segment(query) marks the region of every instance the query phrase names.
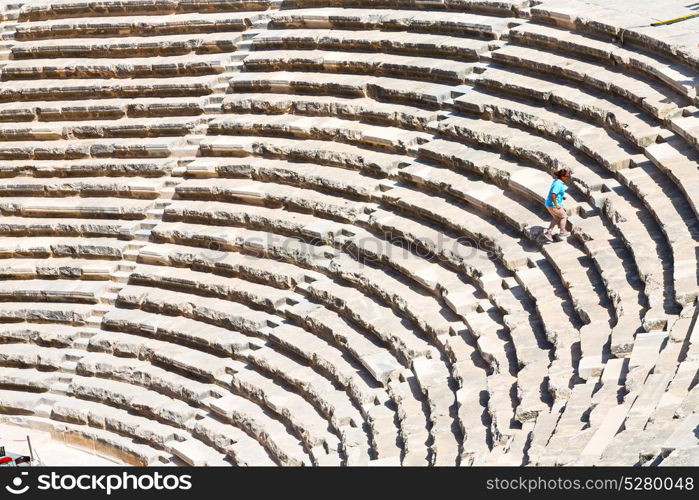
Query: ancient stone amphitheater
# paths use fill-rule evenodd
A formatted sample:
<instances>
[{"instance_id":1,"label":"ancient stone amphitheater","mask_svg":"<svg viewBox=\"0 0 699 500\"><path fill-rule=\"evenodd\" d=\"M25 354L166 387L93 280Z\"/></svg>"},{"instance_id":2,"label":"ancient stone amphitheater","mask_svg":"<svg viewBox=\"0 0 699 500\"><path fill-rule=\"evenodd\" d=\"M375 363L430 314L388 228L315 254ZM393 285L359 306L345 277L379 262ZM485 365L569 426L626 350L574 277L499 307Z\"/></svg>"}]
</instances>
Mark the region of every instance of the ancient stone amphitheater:
<instances>
[{"instance_id":1,"label":"ancient stone amphitheater","mask_svg":"<svg viewBox=\"0 0 699 500\"><path fill-rule=\"evenodd\" d=\"M699 79L699 17L652 27L652 21L693 13L691 2L475 0L22 0L2 3L0 54L0 435L33 434L36 451L75 447L89 457L136 465L635 465L699 464L699 338L696 314L699 223ZM554 171L564 167L573 171L566 202L572 237L549 244L541 235L550 220L542 204Z\"/></svg>"}]
</instances>

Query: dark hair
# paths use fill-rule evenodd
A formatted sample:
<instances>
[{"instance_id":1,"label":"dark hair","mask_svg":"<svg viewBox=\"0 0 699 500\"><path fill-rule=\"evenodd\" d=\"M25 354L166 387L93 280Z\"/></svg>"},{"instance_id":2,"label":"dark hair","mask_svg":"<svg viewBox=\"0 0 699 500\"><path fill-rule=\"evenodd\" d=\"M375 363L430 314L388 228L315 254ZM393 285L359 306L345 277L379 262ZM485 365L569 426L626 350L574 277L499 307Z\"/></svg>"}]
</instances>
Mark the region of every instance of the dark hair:
<instances>
[{"instance_id":1,"label":"dark hair","mask_svg":"<svg viewBox=\"0 0 699 500\"><path fill-rule=\"evenodd\" d=\"M566 169L561 169L555 172L555 176L559 179L560 179L565 176L569 175L569 171Z\"/></svg>"}]
</instances>

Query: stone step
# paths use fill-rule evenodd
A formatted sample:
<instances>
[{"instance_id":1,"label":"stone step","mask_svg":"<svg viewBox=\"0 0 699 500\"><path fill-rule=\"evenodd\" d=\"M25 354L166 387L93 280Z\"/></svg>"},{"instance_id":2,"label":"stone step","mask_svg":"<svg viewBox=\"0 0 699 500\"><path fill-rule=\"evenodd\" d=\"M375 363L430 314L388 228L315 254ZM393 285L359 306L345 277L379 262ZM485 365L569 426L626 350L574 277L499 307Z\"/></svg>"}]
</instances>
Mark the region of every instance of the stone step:
<instances>
[{"instance_id":1,"label":"stone step","mask_svg":"<svg viewBox=\"0 0 699 500\"><path fill-rule=\"evenodd\" d=\"M476 60L491 48L492 42L440 35L391 31L363 31L332 29L317 29L279 29L263 31L251 40L250 46L255 50L299 49L297 48L336 50L355 50L390 53L439 56L464 60Z\"/></svg>"},{"instance_id":2,"label":"stone step","mask_svg":"<svg viewBox=\"0 0 699 500\"><path fill-rule=\"evenodd\" d=\"M9 300L39 302L60 302L95 303L99 301L98 297L107 289L107 282L101 281L35 280L23 281L25 280L7 282L0 291L0 300L5 301Z\"/></svg>"},{"instance_id":3,"label":"stone step","mask_svg":"<svg viewBox=\"0 0 699 500\"><path fill-rule=\"evenodd\" d=\"M253 10L269 8L270 4L268 0L255 0L248 2L243 7L218 0L192 0L173 2L142 3L138 0L105 0L99 4L86 6L76 0L62 0L49 5L30 3L12 5L19 10L20 17L24 20L40 20L69 18L74 17L76 11L81 13L85 17L116 16L127 15L131 16L161 14L177 14L191 12L225 12L230 10L247 9Z\"/></svg>"},{"instance_id":4,"label":"stone step","mask_svg":"<svg viewBox=\"0 0 699 500\"><path fill-rule=\"evenodd\" d=\"M582 88L552 75L546 75L510 67L489 67L473 81L478 89L482 87L552 105L594 121L602 126L610 128L640 147L651 145L658 139L661 129L627 102L598 90Z\"/></svg>"},{"instance_id":5,"label":"stone step","mask_svg":"<svg viewBox=\"0 0 699 500\"><path fill-rule=\"evenodd\" d=\"M43 259L24 259L3 259L0 263L0 274L3 278L40 279L53 279L57 278L91 280L108 280L115 271L118 265L114 262L108 262L83 259L59 258L49 260ZM65 286L72 286L66 282Z\"/></svg>"},{"instance_id":6,"label":"stone step","mask_svg":"<svg viewBox=\"0 0 699 500\"><path fill-rule=\"evenodd\" d=\"M80 2L56 0L49 5L26 1L3 13L6 42L0 47L5 83L0 91L0 255L0 276L8 283L0 304L0 390L31 397L9 400L9 419L54 431L133 465L503 465L672 464L693 458L691 435L674 424L689 419L697 402L693 306L697 288L695 266L694 141L687 53L678 45L670 54L666 28L648 33L599 8L583 18L549 3L532 6L525 0L391 1L340 3L194 0ZM565 166L574 172L566 201L573 238L548 244L538 239L550 174ZM606 42L623 34L623 47Z\"/></svg>"},{"instance_id":7,"label":"stone step","mask_svg":"<svg viewBox=\"0 0 699 500\"><path fill-rule=\"evenodd\" d=\"M292 375L302 369L286 358L272 360L273 352L268 350L261 350L258 345L252 353L242 352L242 356L276 376L284 378L291 384L298 387L319 406L336 427L352 422L359 426L361 418L355 410L350 410L348 402L343 400L327 381L321 378L311 370L306 376L299 379ZM202 338L199 334L186 337L188 329L184 326L175 333L181 342L189 338L196 345L210 345L209 350L221 350L217 346L222 341L206 340L206 336ZM103 320L103 325L113 328L122 329L121 323L131 324L133 314L126 310L125 319L118 319L108 313ZM147 314L146 324L149 331L153 329L153 320L157 318ZM249 344L241 340L244 344L237 348L232 346L233 353L247 350ZM120 294L121 298L129 292L134 287L128 286ZM159 336L165 334L169 337L171 333L165 333L170 327L166 326L164 331L157 330ZM203 326L193 328L193 331L200 331L207 326ZM286 369L280 368L284 363L292 365ZM227 332L222 329L208 328L212 330L221 330L224 336ZM323 384L330 386L321 390ZM336 394L334 398L331 397L334 390ZM311 373L316 380L309 378ZM305 385L311 383L313 388ZM226 336L231 337L230 332ZM228 303L232 305L238 304Z\"/></svg>"},{"instance_id":8,"label":"stone step","mask_svg":"<svg viewBox=\"0 0 699 500\"><path fill-rule=\"evenodd\" d=\"M3 177L23 176L28 177L51 177L74 176L98 177L102 176L121 177L141 176L156 177L167 175L176 165L175 160L154 158L149 159L111 158L99 158L101 159L37 160L28 159L8 160L0 160L0 171Z\"/></svg>"},{"instance_id":9,"label":"stone step","mask_svg":"<svg viewBox=\"0 0 699 500\"><path fill-rule=\"evenodd\" d=\"M109 78L75 79L71 80L59 79L51 80L43 79L38 83L22 80L11 80L3 83L3 87L0 91L0 102L80 100L85 94L91 95L94 99L171 97L204 96L213 93L219 77L215 75L208 75L202 76L190 75L185 78L140 78L118 79Z\"/></svg>"},{"instance_id":10,"label":"stone step","mask_svg":"<svg viewBox=\"0 0 699 500\"><path fill-rule=\"evenodd\" d=\"M78 179L40 179L29 177L15 177L13 178L0 180L0 193L4 197L22 196L41 197L98 196L124 197L131 198L157 198L166 185L164 179L92 177L82 177Z\"/></svg>"},{"instance_id":11,"label":"stone step","mask_svg":"<svg viewBox=\"0 0 699 500\"><path fill-rule=\"evenodd\" d=\"M133 16L117 17L94 17L71 19L73 18L24 22L17 24L14 28L17 40L35 40L51 38L105 37L161 35L195 33L200 33L209 31L232 32L244 31L252 20L258 19L259 15L255 13L196 13L173 15L150 15L146 17Z\"/></svg>"},{"instance_id":12,"label":"stone step","mask_svg":"<svg viewBox=\"0 0 699 500\"><path fill-rule=\"evenodd\" d=\"M495 38L507 31L508 23L514 19L492 17L468 13L441 11L426 11L418 14L413 10L397 10L392 3L389 9L373 9L320 7L312 9L292 9L273 12L271 16L271 26L277 28L359 28L366 30L397 27L409 31L436 33L457 33Z\"/></svg>"},{"instance_id":13,"label":"stone step","mask_svg":"<svg viewBox=\"0 0 699 500\"><path fill-rule=\"evenodd\" d=\"M40 41L16 41L10 48L12 59L76 58L84 57L88 58L103 57L107 58L130 57L173 56L195 53L199 55L209 53L232 52L236 50L236 46L239 38L233 37L228 33L207 33L205 34L182 34L142 37L121 37L113 39L93 38L83 38L54 40L50 42Z\"/></svg>"},{"instance_id":14,"label":"stone step","mask_svg":"<svg viewBox=\"0 0 699 500\"><path fill-rule=\"evenodd\" d=\"M510 235L505 233L490 222L480 219L474 212L470 213L454 204L440 197L397 186L384 194L382 200L391 205L403 207L417 215L425 215L434 220L444 224L463 234L469 235L475 241L485 241L492 242L493 247L501 253L504 264L510 269L514 269L524 264L527 258Z\"/></svg>"},{"instance_id":15,"label":"stone step","mask_svg":"<svg viewBox=\"0 0 699 500\"><path fill-rule=\"evenodd\" d=\"M491 58L498 63L526 68L533 71L551 74L577 82L583 82L587 86L622 97L643 109L659 120L668 119L681 114L681 108L687 104L686 99L679 96L667 95L658 89L658 85L636 79L622 73L609 70L597 65L539 49L512 45L506 45L492 53ZM593 79L585 75L594 75Z\"/></svg>"},{"instance_id":16,"label":"stone step","mask_svg":"<svg viewBox=\"0 0 699 500\"><path fill-rule=\"evenodd\" d=\"M675 133L679 135L696 150L699 149L699 122L696 109L693 113L687 109L682 117L677 117L669 120L669 126ZM675 146L682 151L683 148Z\"/></svg>"},{"instance_id":17,"label":"stone step","mask_svg":"<svg viewBox=\"0 0 699 500\"><path fill-rule=\"evenodd\" d=\"M402 459L402 465L427 465L429 451L427 445L429 434L427 427L427 411L421 401L420 392L414 377L409 376L403 381L396 380L389 382L388 389L398 408L398 415L400 422L400 433L403 443L404 455Z\"/></svg>"},{"instance_id":18,"label":"stone step","mask_svg":"<svg viewBox=\"0 0 699 500\"><path fill-rule=\"evenodd\" d=\"M554 137L561 142L567 142L589 156L609 170L614 171L626 168L631 166L635 152L615 137L607 133L601 128L580 120L571 119L563 115L549 111L544 108L488 94L473 91L454 99L454 105L458 108L471 112L483 113L487 111L491 115L507 123L534 129L543 134Z\"/></svg>"},{"instance_id":19,"label":"stone step","mask_svg":"<svg viewBox=\"0 0 699 500\"><path fill-rule=\"evenodd\" d=\"M631 50L606 41L592 38L564 29L530 23L526 23L516 27L509 32L509 38L521 43L539 45L555 49L560 52L569 52L596 59L606 65L616 64L639 72L649 77L656 79L691 98L696 97L699 83L691 70L681 65L648 53L644 53L635 49Z\"/></svg>"},{"instance_id":20,"label":"stone step","mask_svg":"<svg viewBox=\"0 0 699 500\"><path fill-rule=\"evenodd\" d=\"M361 173L343 169L309 163L293 162L285 160L266 159L253 157L245 158L208 159L197 159L185 166L188 177L208 178L235 178L246 177L252 180L280 184L286 184L294 186L300 184L320 190L331 190L340 194L345 194L368 198L380 196L381 188L380 181Z\"/></svg>"},{"instance_id":21,"label":"stone step","mask_svg":"<svg viewBox=\"0 0 699 500\"><path fill-rule=\"evenodd\" d=\"M3 80L51 79L61 79L140 78L154 78L211 75L225 71L225 56L216 54L197 57L194 61L190 56L184 56L129 58L129 65L123 65L120 59L83 58L75 59L30 59L13 61L3 66Z\"/></svg>"},{"instance_id":22,"label":"stone step","mask_svg":"<svg viewBox=\"0 0 699 500\"><path fill-rule=\"evenodd\" d=\"M182 136L191 133L202 119L192 118L188 120L182 119L180 123L173 124L171 119L141 118L125 119L104 121L98 120L77 124L73 122L53 122L49 124L0 124L0 133L3 139L9 141L52 141L69 139L84 139L144 137L175 136Z\"/></svg>"},{"instance_id":23,"label":"stone step","mask_svg":"<svg viewBox=\"0 0 699 500\"><path fill-rule=\"evenodd\" d=\"M244 66L247 71L260 72L273 70L296 71L302 70L338 73L365 74L380 76L399 76L444 83L460 84L464 82L466 77L475 70L473 63L424 57L408 56L380 53L373 54L369 57L361 53L314 50L257 50L250 53L244 60Z\"/></svg>"},{"instance_id":24,"label":"stone step","mask_svg":"<svg viewBox=\"0 0 699 500\"><path fill-rule=\"evenodd\" d=\"M232 90L267 92L287 92L321 94L326 93L346 97L371 97L381 101L416 104L433 108L451 97L452 86L437 83L413 81L406 79L354 74L344 74L340 80L334 73L312 72L308 70L303 72L287 71L278 71L258 72L246 71L231 77L229 81Z\"/></svg>"}]
</instances>

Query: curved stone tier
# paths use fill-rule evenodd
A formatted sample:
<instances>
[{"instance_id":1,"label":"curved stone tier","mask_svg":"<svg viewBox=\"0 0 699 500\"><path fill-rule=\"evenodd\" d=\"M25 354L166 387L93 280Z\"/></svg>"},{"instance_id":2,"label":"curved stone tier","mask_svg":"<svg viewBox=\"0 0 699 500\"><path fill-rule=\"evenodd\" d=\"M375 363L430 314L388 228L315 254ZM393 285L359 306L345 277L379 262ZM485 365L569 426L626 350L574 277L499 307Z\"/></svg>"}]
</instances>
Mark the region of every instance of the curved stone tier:
<instances>
[{"instance_id":1,"label":"curved stone tier","mask_svg":"<svg viewBox=\"0 0 699 500\"><path fill-rule=\"evenodd\" d=\"M646 465L699 464L698 368L699 175L699 18L652 28L650 22L691 12L673 0L627 11L631 1L569 0L365 0L18 0L0 9L0 425L38 433L49 450L61 442L77 448L74 460L141 465ZM550 219L542 204L553 173L562 167L572 171L566 202L571 238L550 243L541 234Z\"/></svg>"}]
</instances>

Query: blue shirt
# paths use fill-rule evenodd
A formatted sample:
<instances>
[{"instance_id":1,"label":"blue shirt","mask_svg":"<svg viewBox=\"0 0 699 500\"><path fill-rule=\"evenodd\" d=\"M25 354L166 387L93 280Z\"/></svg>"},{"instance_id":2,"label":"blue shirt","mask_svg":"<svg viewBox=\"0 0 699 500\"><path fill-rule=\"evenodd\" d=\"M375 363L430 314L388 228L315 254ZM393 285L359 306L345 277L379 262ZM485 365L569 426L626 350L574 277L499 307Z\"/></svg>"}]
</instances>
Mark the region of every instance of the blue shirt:
<instances>
[{"instance_id":1,"label":"blue shirt","mask_svg":"<svg viewBox=\"0 0 699 500\"><path fill-rule=\"evenodd\" d=\"M566 186L564 182L559 179L555 179L552 184L548 194L545 201L545 206L555 206L551 199L551 195L554 194L556 195L556 201L559 206L562 204L563 197L566 190Z\"/></svg>"}]
</instances>

